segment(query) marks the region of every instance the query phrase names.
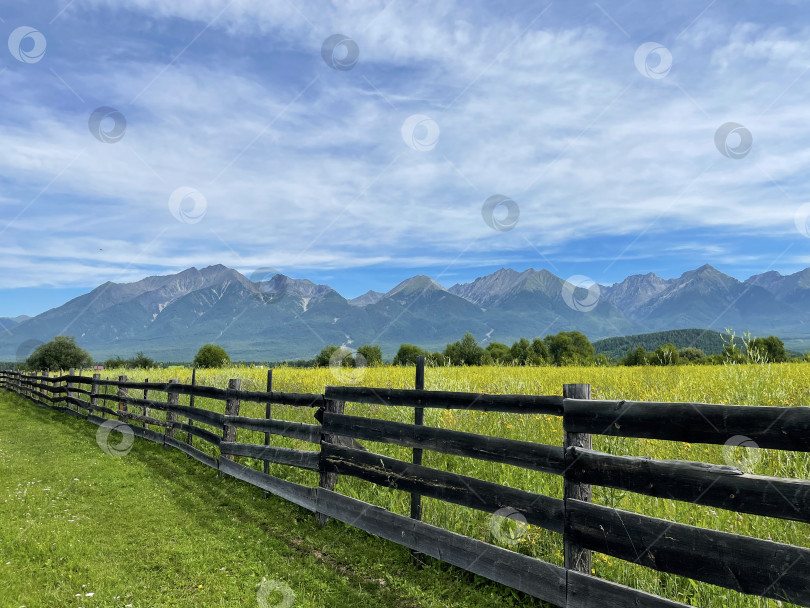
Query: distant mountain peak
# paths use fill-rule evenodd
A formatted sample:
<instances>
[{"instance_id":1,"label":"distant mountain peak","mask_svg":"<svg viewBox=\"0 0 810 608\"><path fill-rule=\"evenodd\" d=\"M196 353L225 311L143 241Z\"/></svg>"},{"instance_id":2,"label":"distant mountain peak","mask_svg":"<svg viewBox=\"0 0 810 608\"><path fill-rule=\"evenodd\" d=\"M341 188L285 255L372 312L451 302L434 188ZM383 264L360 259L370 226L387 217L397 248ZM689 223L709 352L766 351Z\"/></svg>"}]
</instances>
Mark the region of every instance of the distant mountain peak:
<instances>
[{"instance_id":1,"label":"distant mountain peak","mask_svg":"<svg viewBox=\"0 0 810 608\"><path fill-rule=\"evenodd\" d=\"M370 290L363 295L347 300L351 306L362 307L376 303L382 299L386 294L372 290Z\"/></svg>"},{"instance_id":2,"label":"distant mountain peak","mask_svg":"<svg viewBox=\"0 0 810 608\"><path fill-rule=\"evenodd\" d=\"M426 275L416 275L401 282L391 290L385 294L385 297L390 297L397 294L407 294L415 292L421 292L427 290L437 290L446 291L441 285Z\"/></svg>"}]
</instances>

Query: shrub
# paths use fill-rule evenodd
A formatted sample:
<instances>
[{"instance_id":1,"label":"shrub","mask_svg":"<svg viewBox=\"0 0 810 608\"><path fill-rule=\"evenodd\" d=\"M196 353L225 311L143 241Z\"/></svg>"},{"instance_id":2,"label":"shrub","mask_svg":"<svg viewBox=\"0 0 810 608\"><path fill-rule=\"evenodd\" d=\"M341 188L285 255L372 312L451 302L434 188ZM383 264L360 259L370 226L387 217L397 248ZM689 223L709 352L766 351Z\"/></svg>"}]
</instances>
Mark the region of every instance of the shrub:
<instances>
[{"instance_id":1,"label":"shrub","mask_svg":"<svg viewBox=\"0 0 810 608\"><path fill-rule=\"evenodd\" d=\"M39 345L28 358L25 363L26 367L33 370L42 370L47 369L52 370L90 367L94 363L90 354L76 344L74 336L56 336L53 341Z\"/></svg>"},{"instance_id":2,"label":"shrub","mask_svg":"<svg viewBox=\"0 0 810 608\"><path fill-rule=\"evenodd\" d=\"M230 359L226 351L220 346L212 344L206 344L200 348L198 352L195 356L193 362L194 367L203 368L215 368L222 367L230 363Z\"/></svg>"}]
</instances>

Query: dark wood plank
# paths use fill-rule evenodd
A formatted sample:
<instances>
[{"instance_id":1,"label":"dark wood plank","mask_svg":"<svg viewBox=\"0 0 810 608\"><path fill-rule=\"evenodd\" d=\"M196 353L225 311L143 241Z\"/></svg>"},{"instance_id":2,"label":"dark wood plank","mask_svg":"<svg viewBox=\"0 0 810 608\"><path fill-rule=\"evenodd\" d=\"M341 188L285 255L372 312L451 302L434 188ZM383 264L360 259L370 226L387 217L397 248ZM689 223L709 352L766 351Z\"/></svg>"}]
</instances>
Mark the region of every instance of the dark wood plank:
<instances>
[{"instance_id":1,"label":"dark wood plank","mask_svg":"<svg viewBox=\"0 0 810 608\"><path fill-rule=\"evenodd\" d=\"M310 511L316 511L316 504L317 488L300 485L277 478L227 459L220 459L220 472L232 476L296 504Z\"/></svg>"},{"instance_id":2,"label":"dark wood plank","mask_svg":"<svg viewBox=\"0 0 810 608\"><path fill-rule=\"evenodd\" d=\"M128 420L130 420L156 426L164 427L169 426L167 422L147 416L140 415L133 412L126 412L122 415Z\"/></svg>"},{"instance_id":3,"label":"dark wood plank","mask_svg":"<svg viewBox=\"0 0 810 608\"><path fill-rule=\"evenodd\" d=\"M563 398L559 396L507 395L437 391L358 387L349 387L327 386L325 390L325 398L353 402L397 406L422 407L531 414L544 414L561 416L563 411L562 406Z\"/></svg>"},{"instance_id":4,"label":"dark wood plank","mask_svg":"<svg viewBox=\"0 0 810 608\"><path fill-rule=\"evenodd\" d=\"M96 416L92 414L88 414L86 418L87 421L99 426L105 423L106 419L99 417Z\"/></svg>"},{"instance_id":5,"label":"dark wood plank","mask_svg":"<svg viewBox=\"0 0 810 608\"><path fill-rule=\"evenodd\" d=\"M130 404L171 412L217 428L222 429L226 418L223 414L202 408L192 408L188 406L176 405L171 405L167 403L148 399L143 399L131 397L127 397L126 402Z\"/></svg>"},{"instance_id":6,"label":"dark wood plank","mask_svg":"<svg viewBox=\"0 0 810 608\"><path fill-rule=\"evenodd\" d=\"M244 391L240 389L223 389L212 387L179 383L163 383L127 382L120 385L126 388L178 393L177 394L220 400L236 399L242 401L248 401L260 403L274 403L284 405L307 407L321 407L323 403L323 394L298 393L250 391ZM119 382L105 381L112 386L118 386Z\"/></svg>"},{"instance_id":7,"label":"dark wood plank","mask_svg":"<svg viewBox=\"0 0 810 608\"><path fill-rule=\"evenodd\" d=\"M188 435L198 437L214 445L219 446L222 440L220 436L203 428L192 426L182 422L176 421L171 423L174 429L185 431Z\"/></svg>"},{"instance_id":8,"label":"dark wood plank","mask_svg":"<svg viewBox=\"0 0 810 608\"><path fill-rule=\"evenodd\" d=\"M217 459L189 445L185 441L181 441L176 438L169 435L165 435L165 445L173 447L183 452L202 463L216 470L220 467Z\"/></svg>"},{"instance_id":9,"label":"dark wood plank","mask_svg":"<svg viewBox=\"0 0 810 608\"><path fill-rule=\"evenodd\" d=\"M147 428L134 426L130 427L135 435L144 439L154 442L158 444L163 445L165 440L165 435L152 430Z\"/></svg>"},{"instance_id":10,"label":"dark wood plank","mask_svg":"<svg viewBox=\"0 0 810 608\"><path fill-rule=\"evenodd\" d=\"M54 378L50 378L46 379L40 375L38 378L46 381L65 382L73 384L81 384L92 385L92 378L87 376L72 374L67 374L62 376Z\"/></svg>"},{"instance_id":11,"label":"dark wood plank","mask_svg":"<svg viewBox=\"0 0 810 608\"><path fill-rule=\"evenodd\" d=\"M340 474L351 475L382 486L409 492L417 492L425 496L491 513L509 507L522 514L529 524L537 525L552 531L563 533L563 500L512 488L470 477L413 464L373 453L322 442L322 466L324 470Z\"/></svg>"},{"instance_id":12,"label":"dark wood plank","mask_svg":"<svg viewBox=\"0 0 810 608\"><path fill-rule=\"evenodd\" d=\"M266 403L304 407L322 407L324 397L320 394L298 393L288 393L275 391L271 392L243 391L241 390L236 392L235 397L243 401L248 401L260 403Z\"/></svg>"},{"instance_id":13,"label":"dark wood plank","mask_svg":"<svg viewBox=\"0 0 810 608\"><path fill-rule=\"evenodd\" d=\"M504 463L533 470L562 475L564 468L563 448L559 446L550 446L528 442L498 438L463 432L354 416L339 415L324 413L324 429L328 432L342 436L415 448L427 449L443 453L474 458L487 461Z\"/></svg>"},{"instance_id":14,"label":"dark wood plank","mask_svg":"<svg viewBox=\"0 0 810 608\"><path fill-rule=\"evenodd\" d=\"M569 499L566 505L566 532L581 546L654 569L679 575L749 594L763 596L803 606L810 606L810 549L675 523L630 512Z\"/></svg>"},{"instance_id":15,"label":"dark wood plank","mask_svg":"<svg viewBox=\"0 0 810 608\"><path fill-rule=\"evenodd\" d=\"M118 412L110 408L102 406L98 406L88 403L82 406L89 411L106 413L114 416L118 416Z\"/></svg>"},{"instance_id":16,"label":"dark wood plank","mask_svg":"<svg viewBox=\"0 0 810 608\"><path fill-rule=\"evenodd\" d=\"M582 400L566 400L564 426L566 431L616 436L646 438L694 443L725 444L734 437L743 436L752 440L761 448L781 449L795 451L810 451L810 407L732 406L695 403L665 403L653 402Z\"/></svg>"},{"instance_id":17,"label":"dark wood plank","mask_svg":"<svg viewBox=\"0 0 810 608\"><path fill-rule=\"evenodd\" d=\"M644 608L691 608L686 604L663 598L609 581L573 571L568 571L568 583L566 608L625 608L629 607Z\"/></svg>"},{"instance_id":18,"label":"dark wood plank","mask_svg":"<svg viewBox=\"0 0 810 608\"><path fill-rule=\"evenodd\" d=\"M327 516L380 537L518 590L545 601L561 606L565 605L565 571L560 567L499 547L461 535L391 512L379 507L323 489L318 489L317 511Z\"/></svg>"},{"instance_id":19,"label":"dark wood plank","mask_svg":"<svg viewBox=\"0 0 810 608\"><path fill-rule=\"evenodd\" d=\"M311 424L273 419L263 419L238 416L226 416L223 421L232 426L249 430L260 431L290 438L298 439L312 443L320 443L321 430L321 426Z\"/></svg>"},{"instance_id":20,"label":"dark wood plank","mask_svg":"<svg viewBox=\"0 0 810 608\"><path fill-rule=\"evenodd\" d=\"M645 457L614 456L590 450L570 448L571 465L567 472L572 478L587 483L627 490L650 496L667 498L744 513L810 523L810 481L804 480L748 475L734 467L686 461L658 460Z\"/></svg>"},{"instance_id":21,"label":"dark wood plank","mask_svg":"<svg viewBox=\"0 0 810 608\"><path fill-rule=\"evenodd\" d=\"M234 456L242 456L255 458L279 464L294 466L300 468L317 471L320 453L316 451L301 450L252 444L221 442L220 449L222 453Z\"/></svg>"}]
</instances>

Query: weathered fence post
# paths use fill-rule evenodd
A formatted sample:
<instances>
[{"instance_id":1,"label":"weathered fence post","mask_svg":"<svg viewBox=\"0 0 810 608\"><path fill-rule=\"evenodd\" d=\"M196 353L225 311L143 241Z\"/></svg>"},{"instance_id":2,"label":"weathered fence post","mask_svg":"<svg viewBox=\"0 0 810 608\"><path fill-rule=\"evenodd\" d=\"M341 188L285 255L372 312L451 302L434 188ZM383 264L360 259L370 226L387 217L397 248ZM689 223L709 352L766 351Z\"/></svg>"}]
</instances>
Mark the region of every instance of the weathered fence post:
<instances>
[{"instance_id":1,"label":"weathered fence post","mask_svg":"<svg viewBox=\"0 0 810 608\"><path fill-rule=\"evenodd\" d=\"M229 397L226 401L225 412L225 416L238 416L241 404L239 399ZM235 442L237 439L237 427L230 425L225 422L223 430L223 441L228 442ZM228 390L238 391L241 390L241 379L229 379ZM233 461L234 456L226 454L224 455L220 454L220 459L225 458ZM219 475L222 476L221 470Z\"/></svg>"},{"instance_id":2,"label":"weathered fence post","mask_svg":"<svg viewBox=\"0 0 810 608\"><path fill-rule=\"evenodd\" d=\"M142 407L143 409L143 414L145 418L148 417L148 407L145 403ZM143 399L146 400L148 399L148 389L145 388L143 391ZM148 428L146 421L143 421L143 428ZM145 383L149 382L149 378L145 378Z\"/></svg>"},{"instance_id":3,"label":"weathered fence post","mask_svg":"<svg viewBox=\"0 0 810 608\"><path fill-rule=\"evenodd\" d=\"M590 575L591 571L591 551L583 548L570 540L568 534L567 500L572 499L587 502L591 502L592 492L591 485L578 483L569 479L571 470L575 462L575 457L569 448L574 447L592 449L592 440L590 434L565 432L564 445L565 472L564 477L564 509L566 510L564 540L564 564L566 569ZM563 391L563 399L591 399L591 384L564 384ZM562 419L565 427L565 412Z\"/></svg>"},{"instance_id":4,"label":"weathered fence post","mask_svg":"<svg viewBox=\"0 0 810 608\"><path fill-rule=\"evenodd\" d=\"M101 399L102 403L102 407L107 408L108 406L108 400L107 398L109 390L109 385L105 383L104 386L104 391L103 396ZM102 419L106 419L106 412L102 410L101 415ZM105 377L105 381L109 381L109 376Z\"/></svg>"},{"instance_id":5,"label":"weathered fence post","mask_svg":"<svg viewBox=\"0 0 810 608\"><path fill-rule=\"evenodd\" d=\"M419 356L416 358L415 387L416 390L424 390L425 356ZM422 509L421 494L417 493L411 493L410 518L417 520L421 520L422 516ZM420 426L424 424L424 407L416 407L414 410L414 424ZM413 448L413 463L421 466L423 458L423 450L420 448ZM418 553L412 549L410 553L412 561L416 564L419 564Z\"/></svg>"},{"instance_id":6,"label":"weathered fence post","mask_svg":"<svg viewBox=\"0 0 810 608\"><path fill-rule=\"evenodd\" d=\"M319 472L319 488L321 488L333 491L336 485L338 476L337 473L326 472L321 468ZM344 414L345 402L343 401L324 399L324 413ZM336 443L338 438L331 434L322 433L321 434L320 446L322 451L325 443ZM323 526L328 522L329 517L321 513L316 513L316 517L319 525ZM320 460L322 467L323 457Z\"/></svg>"},{"instance_id":7,"label":"weathered fence post","mask_svg":"<svg viewBox=\"0 0 810 608\"><path fill-rule=\"evenodd\" d=\"M267 375L266 392L271 393L272 392L273 376L273 369L268 369ZM269 400L266 405L265 417L267 421L272 419L272 406ZM263 470L265 474L269 474L270 463L266 459L264 462ZM265 447L270 445L271 432L265 432ZM265 498L269 497L269 492L264 491L263 496Z\"/></svg>"},{"instance_id":8,"label":"weathered fence post","mask_svg":"<svg viewBox=\"0 0 810 608\"><path fill-rule=\"evenodd\" d=\"M67 392L66 394L68 399L74 398L75 394L71 389L75 388L75 383L72 381L67 381ZM75 376L75 368L69 368L69 376ZM67 401L67 408L72 410L71 406L73 404L69 401ZM79 408L74 406L77 412Z\"/></svg>"},{"instance_id":9,"label":"weathered fence post","mask_svg":"<svg viewBox=\"0 0 810 608\"><path fill-rule=\"evenodd\" d=\"M128 411L127 404L125 400L128 396L128 390L119 384L118 389L118 402L119 420L126 423L127 419L126 412ZM118 379L120 384L127 382L127 376L121 374Z\"/></svg>"},{"instance_id":10,"label":"weathered fence post","mask_svg":"<svg viewBox=\"0 0 810 608\"><path fill-rule=\"evenodd\" d=\"M52 395L46 387L50 387L50 384L45 381L44 379L49 377L49 371L46 370L42 372L43 381L42 379L41 384L41 391L42 395L41 398L43 402L47 399L52 405Z\"/></svg>"},{"instance_id":11,"label":"weathered fence post","mask_svg":"<svg viewBox=\"0 0 810 608\"><path fill-rule=\"evenodd\" d=\"M186 441L188 445L193 447L193 435L188 431ZM192 371L192 375L191 382L192 387L196 386L196 366ZM190 396L189 403L189 407L194 408L195 406L195 396L193 392ZM193 420L189 418L186 423L190 426L193 426Z\"/></svg>"},{"instance_id":12,"label":"weathered fence post","mask_svg":"<svg viewBox=\"0 0 810 608\"><path fill-rule=\"evenodd\" d=\"M98 407L98 402L99 386L98 382L102 376L99 374L93 374L90 393L91 393L89 403L91 407L89 411L90 415L96 416L96 410L92 408Z\"/></svg>"},{"instance_id":13,"label":"weathered fence post","mask_svg":"<svg viewBox=\"0 0 810 608\"><path fill-rule=\"evenodd\" d=\"M167 425L164 433L164 437L175 437L175 430L173 425L177 420L177 414L168 410L166 412L166 421ZM167 387L167 406L179 406L180 394L171 391L171 384L179 384L179 379L176 378L169 381L169 387ZM167 447L164 438L164 448Z\"/></svg>"}]
</instances>

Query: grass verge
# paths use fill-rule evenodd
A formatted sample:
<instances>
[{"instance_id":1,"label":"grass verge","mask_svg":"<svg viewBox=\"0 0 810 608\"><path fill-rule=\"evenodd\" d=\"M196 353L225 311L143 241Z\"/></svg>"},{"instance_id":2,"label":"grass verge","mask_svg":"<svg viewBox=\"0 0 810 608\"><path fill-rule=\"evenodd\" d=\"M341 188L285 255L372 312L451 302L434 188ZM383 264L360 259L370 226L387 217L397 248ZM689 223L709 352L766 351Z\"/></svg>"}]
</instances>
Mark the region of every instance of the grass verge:
<instances>
[{"instance_id":1,"label":"grass verge","mask_svg":"<svg viewBox=\"0 0 810 608\"><path fill-rule=\"evenodd\" d=\"M64 414L39 407L6 391L0 393L0 606L99 608L192 607L383 607L400 608L437 607L544 606L537 600L432 560L421 570L410 564L407 550L334 521L320 529L311 513L274 496L264 500L260 490L233 479L224 478L181 453L138 439L126 457L107 456L95 442L97 427ZM283 600L294 596L293 605Z\"/></svg>"}]
</instances>

